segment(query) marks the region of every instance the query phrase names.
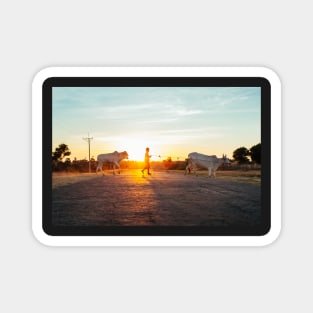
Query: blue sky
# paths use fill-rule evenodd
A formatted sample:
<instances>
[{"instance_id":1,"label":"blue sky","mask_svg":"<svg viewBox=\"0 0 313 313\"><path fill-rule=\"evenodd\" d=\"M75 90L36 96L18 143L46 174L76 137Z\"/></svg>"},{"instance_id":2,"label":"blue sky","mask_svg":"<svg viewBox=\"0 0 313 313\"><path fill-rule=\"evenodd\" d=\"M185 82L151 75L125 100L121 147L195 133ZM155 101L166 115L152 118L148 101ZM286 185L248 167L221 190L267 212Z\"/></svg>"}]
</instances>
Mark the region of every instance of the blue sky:
<instances>
[{"instance_id":1,"label":"blue sky","mask_svg":"<svg viewBox=\"0 0 313 313\"><path fill-rule=\"evenodd\" d=\"M75 157L79 159L88 158L88 143L82 139L88 136L93 137L91 144L91 156L95 157L101 153L127 150L130 159L143 159L146 146L150 147L151 154L165 158L169 156L175 159L185 159L190 152L221 155L225 152L230 158L235 149L241 146L250 147L260 142L261 91L259 87L53 87L53 150L61 143L67 144L72 152L71 159Z\"/></svg>"}]
</instances>

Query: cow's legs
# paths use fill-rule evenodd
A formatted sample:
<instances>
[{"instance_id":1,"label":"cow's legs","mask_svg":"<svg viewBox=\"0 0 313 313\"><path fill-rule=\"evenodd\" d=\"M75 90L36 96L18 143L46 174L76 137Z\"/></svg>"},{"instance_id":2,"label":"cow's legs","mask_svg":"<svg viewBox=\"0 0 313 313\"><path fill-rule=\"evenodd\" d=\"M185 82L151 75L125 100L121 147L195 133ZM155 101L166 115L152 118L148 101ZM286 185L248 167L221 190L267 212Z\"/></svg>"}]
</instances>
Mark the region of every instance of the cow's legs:
<instances>
[{"instance_id":1,"label":"cow's legs","mask_svg":"<svg viewBox=\"0 0 313 313\"><path fill-rule=\"evenodd\" d=\"M187 174L187 171L189 175L190 174L191 168L191 164L188 164L186 167L184 176L185 175Z\"/></svg>"},{"instance_id":2,"label":"cow's legs","mask_svg":"<svg viewBox=\"0 0 313 313\"><path fill-rule=\"evenodd\" d=\"M208 171L208 176L211 177L211 168L209 166Z\"/></svg>"},{"instance_id":3,"label":"cow's legs","mask_svg":"<svg viewBox=\"0 0 313 313\"><path fill-rule=\"evenodd\" d=\"M197 176L197 172L196 174L197 167L196 163L192 163L191 166L193 170L194 175Z\"/></svg>"},{"instance_id":4,"label":"cow's legs","mask_svg":"<svg viewBox=\"0 0 313 313\"><path fill-rule=\"evenodd\" d=\"M100 162L99 161L96 169L96 174L98 174L99 169L100 169L102 173L102 166L100 166ZM101 165L102 165L102 164L101 163Z\"/></svg>"},{"instance_id":5,"label":"cow's legs","mask_svg":"<svg viewBox=\"0 0 313 313\"><path fill-rule=\"evenodd\" d=\"M113 165L113 173L115 176L114 168L115 170L115 165L118 169L118 173L120 174L120 166L118 162L114 162Z\"/></svg>"},{"instance_id":6,"label":"cow's legs","mask_svg":"<svg viewBox=\"0 0 313 313\"><path fill-rule=\"evenodd\" d=\"M191 173L192 169L195 176L196 174L196 164L192 162L194 161L190 161L189 165L188 163L189 169L189 173Z\"/></svg>"},{"instance_id":7,"label":"cow's legs","mask_svg":"<svg viewBox=\"0 0 313 313\"><path fill-rule=\"evenodd\" d=\"M96 175L98 172L99 169L104 177L103 164L102 162L98 162L98 165L96 169Z\"/></svg>"}]
</instances>

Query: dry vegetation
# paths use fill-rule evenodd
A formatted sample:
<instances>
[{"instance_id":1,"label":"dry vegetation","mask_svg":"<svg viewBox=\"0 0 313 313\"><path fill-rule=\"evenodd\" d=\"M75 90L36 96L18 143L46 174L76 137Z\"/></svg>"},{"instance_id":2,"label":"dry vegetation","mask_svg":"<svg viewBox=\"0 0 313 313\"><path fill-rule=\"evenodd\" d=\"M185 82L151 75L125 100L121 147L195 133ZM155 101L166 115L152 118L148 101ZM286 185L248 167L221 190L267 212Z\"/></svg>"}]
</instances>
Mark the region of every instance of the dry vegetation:
<instances>
[{"instance_id":1,"label":"dry vegetation","mask_svg":"<svg viewBox=\"0 0 313 313\"><path fill-rule=\"evenodd\" d=\"M238 181L256 183L260 183L261 181L261 171L259 170L238 170L234 171L217 171L216 176L220 179L226 179L230 181ZM208 174L206 170L204 174Z\"/></svg>"},{"instance_id":2,"label":"dry vegetation","mask_svg":"<svg viewBox=\"0 0 313 313\"><path fill-rule=\"evenodd\" d=\"M224 170L222 171L216 171L216 179L231 181L245 182L249 183L260 183L261 179L261 170L232 170L228 171ZM68 185L86 180L92 179L96 177L96 173L53 173L52 186L54 188L62 186ZM140 170L121 170L121 175L125 174L130 175L141 175ZM208 172L207 170L197 170L197 176L203 177L207 176ZM170 170L166 172L171 174L175 174L184 175L184 170ZM109 176L112 175L112 170L107 170L104 174ZM103 174L98 173L99 176ZM191 173L190 175L195 175Z\"/></svg>"}]
</instances>

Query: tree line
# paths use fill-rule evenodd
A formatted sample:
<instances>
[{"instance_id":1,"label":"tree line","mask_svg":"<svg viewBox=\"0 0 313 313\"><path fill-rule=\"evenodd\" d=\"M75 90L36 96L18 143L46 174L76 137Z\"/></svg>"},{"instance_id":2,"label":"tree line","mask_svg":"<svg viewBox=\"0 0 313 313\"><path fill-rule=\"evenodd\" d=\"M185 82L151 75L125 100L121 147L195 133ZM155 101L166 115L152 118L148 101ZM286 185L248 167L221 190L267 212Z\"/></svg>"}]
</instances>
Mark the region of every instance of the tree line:
<instances>
[{"instance_id":1,"label":"tree line","mask_svg":"<svg viewBox=\"0 0 313 313\"><path fill-rule=\"evenodd\" d=\"M251 163L261 164L261 143L258 144L253 146L249 149L248 149L245 147L240 147L236 149L233 153L233 160L240 164L247 164L253 162Z\"/></svg>"},{"instance_id":2,"label":"tree line","mask_svg":"<svg viewBox=\"0 0 313 313\"><path fill-rule=\"evenodd\" d=\"M89 172L89 161L85 159L81 160L77 160L75 157L72 161L69 157L71 154L69 147L65 143L61 143L52 153L52 171L57 172L67 171L70 172ZM238 164L261 164L261 142L249 148L242 146L233 151L231 162L234 162ZM171 157L166 158L168 159L162 161L162 163L158 161L150 162L157 168L164 168L168 170L180 169L184 169L186 166L186 161L173 161ZM140 168L143 166L143 162L137 161L121 161L121 168ZM93 156L90 160L90 167L92 172L95 172L97 166L97 162ZM107 169L111 168L110 164L106 165Z\"/></svg>"}]
</instances>

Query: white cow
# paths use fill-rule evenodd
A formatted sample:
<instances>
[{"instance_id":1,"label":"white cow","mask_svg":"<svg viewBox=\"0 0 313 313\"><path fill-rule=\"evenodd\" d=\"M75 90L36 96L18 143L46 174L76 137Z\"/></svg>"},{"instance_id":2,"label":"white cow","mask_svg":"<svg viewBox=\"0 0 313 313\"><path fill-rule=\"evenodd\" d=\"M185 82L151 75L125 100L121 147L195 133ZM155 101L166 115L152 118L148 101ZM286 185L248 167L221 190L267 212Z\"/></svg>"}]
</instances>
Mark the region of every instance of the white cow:
<instances>
[{"instance_id":1,"label":"white cow","mask_svg":"<svg viewBox=\"0 0 313 313\"><path fill-rule=\"evenodd\" d=\"M195 152L193 152L188 154L188 163L186 167L185 174L185 175L193 169L196 175L196 171L197 167L203 167L208 169L208 175L210 178L212 174L212 172L214 177L216 177L216 171L220 165L224 163L229 164L230 160L224 155L224 153L222 158L217 158L217 156L215 155L208 155L202 154Z\"/></svg>"},{"instance_id":2,"label":"white cow","mask_svg":"<svg viewBox=\"0 0 313 313\"><path fill-rule=\"evenodd\" d=\"M97 174L100 169L102 173L104 176L103 168L102 170L104 162L105 163L108 163L113 164L113 173L115 176L115 165L118 169L118 173L120 174L120 161L124 159L128 159L128 154L126 151L122 152L120 152L114 151L113 153L101 154L97 156L98 166L97 164L96 173Z\"/></svg>"}]
</instances>

